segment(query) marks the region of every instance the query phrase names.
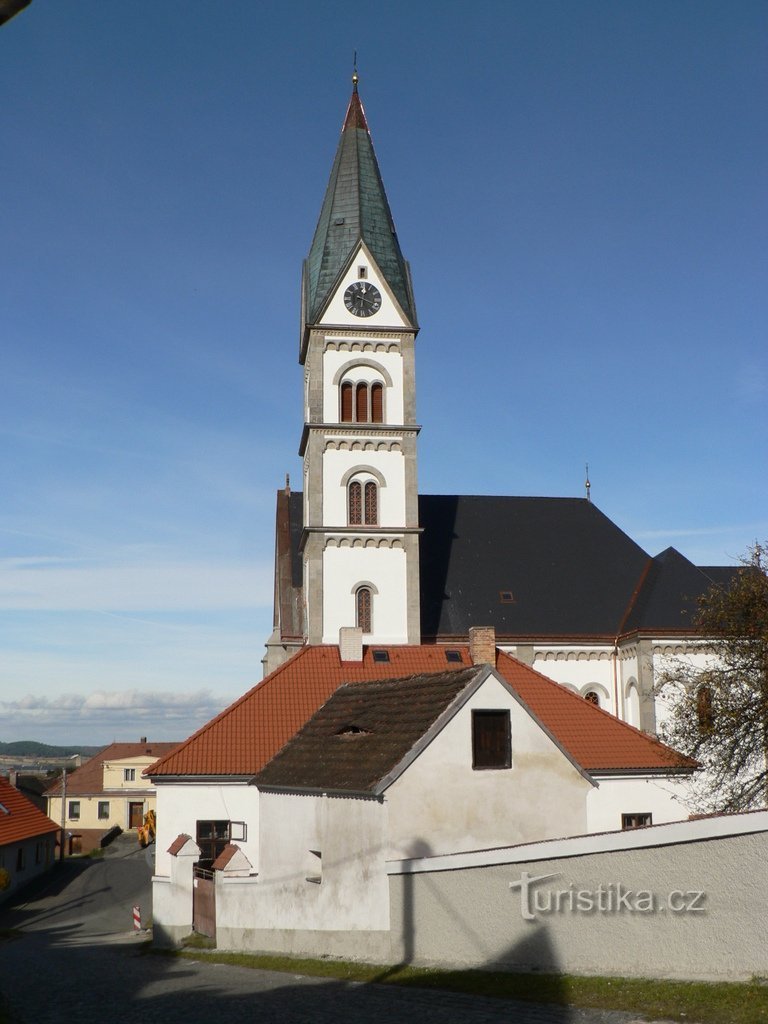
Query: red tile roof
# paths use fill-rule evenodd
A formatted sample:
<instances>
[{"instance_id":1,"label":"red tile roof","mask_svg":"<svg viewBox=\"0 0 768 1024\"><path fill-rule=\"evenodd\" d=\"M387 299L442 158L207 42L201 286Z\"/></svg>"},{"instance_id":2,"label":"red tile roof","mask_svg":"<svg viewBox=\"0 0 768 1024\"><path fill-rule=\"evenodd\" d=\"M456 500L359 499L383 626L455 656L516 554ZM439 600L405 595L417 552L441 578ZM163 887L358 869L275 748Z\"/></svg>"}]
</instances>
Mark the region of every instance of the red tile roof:
<instances>
[{"instance_id":1,"label":"red tile roof","mask_svg":"<svg viewBox=\"0 0 768 1024\"><path fill-rule=\"evenodd\" d=\"M497 652L497 669L575 761L588 771L657 770L694 770L698 762L673 750L647 734L627 724L504 652Z\"/></svg>"},{"instance_id":2,"label":"red tile roof","mask_svg":"<svg viewBox=\"0 0 768 1024\"><path fill-rule=\"evenodd\" d=\"M467 645L366 647L362 662L341 662L338 646L307 646L173 751L159 760L146 772L156 779L181 776L253 776L275 755L341 684L459 669L471 664ZM508 655L499 652L496 668L578 764L586 770L692 770L695 763L595 706ZM445 650L460 651L461 661L448 663ZM387 651L389 661L374 660L374 651Z\"/></svg>"},{"instance_id":3,"label":"red tile roof","mask_svg":"<svg viewBox=\"0 0 768 1024\"><path fill-rule=\"evenodd\" d=\"M4 778L0 776L0 847L6 845L48 834L58 830L59 826L35 806Z\"/></svg>"},{"instance_id":4,"label":"red tile roof","mask_svg":"<svg viewBox=\"0 0 768 1024\"><path fill-rule=\"evenodd\" d=\"M106 747L88 760L87 762L67 776L67 797L82 795L96 795L104 792L103 780L104 763L142 756L158 758L167 755L179 745L175 742L150 742L140 743L117 742ZM60 779L46 790L46 796L61 796L62 780Z\"/></svg>"}]
</instances>

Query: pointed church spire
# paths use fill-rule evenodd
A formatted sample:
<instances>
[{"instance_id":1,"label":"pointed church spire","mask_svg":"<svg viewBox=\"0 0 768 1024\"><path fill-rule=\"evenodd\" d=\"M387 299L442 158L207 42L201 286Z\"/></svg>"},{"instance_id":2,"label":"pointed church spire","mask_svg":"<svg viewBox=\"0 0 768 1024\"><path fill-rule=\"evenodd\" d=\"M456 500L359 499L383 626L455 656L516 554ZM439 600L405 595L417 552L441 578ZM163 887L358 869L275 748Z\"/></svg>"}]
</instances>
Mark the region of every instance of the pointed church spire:
<instances>
[{"instance_id":1,"label":"pointed church spire","mask_svg":"<svg viewBox=\"0 0 768 1024\"><path fill-rule=\"evenodd\" d=\"M305 266L304 320L306 324L315 323L357 248L360 241L364 241L406 316L415 327L415 312L408 266L401 252L359 92L356 67L353 76L353 88L315 234Z\"/></svg>"}]
</instances>

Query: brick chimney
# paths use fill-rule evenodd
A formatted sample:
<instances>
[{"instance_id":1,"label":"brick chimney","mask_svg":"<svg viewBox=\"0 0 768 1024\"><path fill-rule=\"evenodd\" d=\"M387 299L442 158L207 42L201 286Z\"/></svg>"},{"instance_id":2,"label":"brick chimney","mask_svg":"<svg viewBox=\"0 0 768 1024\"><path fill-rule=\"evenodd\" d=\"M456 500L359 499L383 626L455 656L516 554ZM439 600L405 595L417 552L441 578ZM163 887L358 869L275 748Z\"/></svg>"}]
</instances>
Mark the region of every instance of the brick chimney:
<instances>
[{"instance_id":1,"label":"brick chimney","mask_svg":"<svg viewBox=\"0 0 768 1024\"><path fill-rule=\"evenodd\" d=\"M363 631L361 627L341 627L339 631L339 648L340 658L342 662L362 662L363 658L363 645L362 641Z\"/></svg>"},{"instance_id":2,"label":"brick chimney","mask_svg":"<svg viewBox=\"0 0 768 1024\"><path fill-rule=\"evenodd\" d=\"M488 664L495 667L496 662L496 640L494 627L470 627L469 632L469 641L470 657L473 665Z\"/></svg>"}]
</instances>

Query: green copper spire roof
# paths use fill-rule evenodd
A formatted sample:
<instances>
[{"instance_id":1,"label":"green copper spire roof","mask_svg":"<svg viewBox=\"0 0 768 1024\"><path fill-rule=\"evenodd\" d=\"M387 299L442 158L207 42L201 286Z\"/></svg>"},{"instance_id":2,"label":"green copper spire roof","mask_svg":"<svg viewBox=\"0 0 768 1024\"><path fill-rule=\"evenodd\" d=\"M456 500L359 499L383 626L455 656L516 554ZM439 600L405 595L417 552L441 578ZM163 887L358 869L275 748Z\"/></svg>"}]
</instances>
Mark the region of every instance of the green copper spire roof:
<instances>
[{"instance_id":1,"label":"green copper spire roof","mask_svg":"<svg viewBox=\"0 0 768 1024\"><path fill-rule=\"evenodd\" d=\"M305 267L305 318L308 323L314 323L357 247L360 240L364 241L406 316L415 327L415 311L408 267L399 245L363 108L358 94L355 74L353 90L317 226Z\"/></svg>"}]
</instances>

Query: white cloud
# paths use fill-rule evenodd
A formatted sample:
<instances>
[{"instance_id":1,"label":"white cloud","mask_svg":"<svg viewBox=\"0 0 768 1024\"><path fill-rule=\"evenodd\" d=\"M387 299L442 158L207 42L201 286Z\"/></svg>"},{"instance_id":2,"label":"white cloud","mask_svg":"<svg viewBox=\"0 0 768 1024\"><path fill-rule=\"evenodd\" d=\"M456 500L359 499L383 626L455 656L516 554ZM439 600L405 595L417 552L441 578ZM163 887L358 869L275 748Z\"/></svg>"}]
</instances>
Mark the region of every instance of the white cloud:
<instances>
[{"instance_id":1,"label":"white cloud","mask_svg":"<svg viewBox=\"0 0 768 1024\"><path fill-rule=\"evenodd\" d=\"M204 689L187 693L166 693L132 690L120 693L96 692L88 694L69 693L53 697L41 695L27 695L16 700L0 701L0 737L46 739L50 742L104 745L115 738L132 739L144 734L155 740L168 739L181 741L220 712L231 700Z\"/></svg>"}]
</instances>

